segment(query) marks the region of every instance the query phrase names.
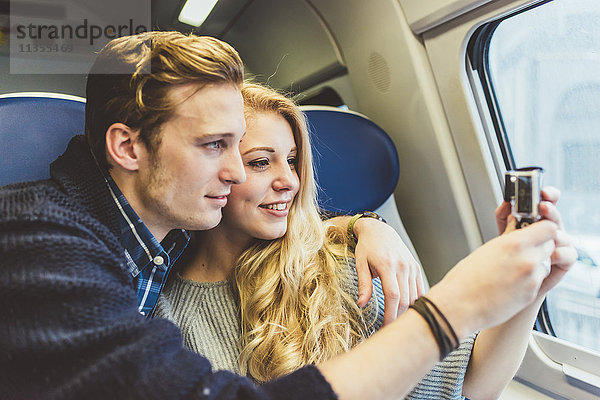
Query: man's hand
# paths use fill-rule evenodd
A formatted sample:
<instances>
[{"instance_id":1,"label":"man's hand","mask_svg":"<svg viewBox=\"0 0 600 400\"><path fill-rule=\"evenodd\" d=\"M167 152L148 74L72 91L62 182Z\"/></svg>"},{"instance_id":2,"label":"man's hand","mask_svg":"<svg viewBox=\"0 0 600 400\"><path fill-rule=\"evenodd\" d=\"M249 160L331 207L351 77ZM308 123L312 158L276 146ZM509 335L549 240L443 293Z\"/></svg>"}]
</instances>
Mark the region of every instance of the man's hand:
<instances>
[{"instance_id":1,"label":"man's hand","mask_svg":"<svg viewBox=\"0 0 600 400\"><path fill-rule=\"evenodd\" d=\"M557 224L558 228L557 235L555 239L555 249L550 258L551 271L542 284L538 293L538 298L544 295L558 283L575 262L577 258L577 253L568 234L564 231L561 217L556 205L560 197L560 192L556 187L547 186L542 191L542 200L539 207L540 213L543 219L550 220ZM504 202L496 209L496 221L500 233L506 233L516 229L516 219L511 214L511 210L510 203Z\"/></svg>"},{"instance_id":2,"label":"man's hand","mask_svg":"<svg viewBox=\"0 0 600 400\"><path fill-rule=\"evenodd\" d=\"M380 277L385 298L384 325L393 321L401 314L420 296L425 293L424 277L420 266L395 230L391 226L372 218L359 218L354 225L354 232L358 240L355 251L356 265L359 284L359 294L358 305L362 307L367 304L372 295L373 288L372 279L376 277Z\"/></svg>"},{"instance_id":3,"label":"man's hand","mask_svg":"<svg viewBox=\"0 0 600 400\"><path fill-rule=\"evenodd\" d=\"M556 249L558 226L553 221L542 220L521 229L509 232L489 241L477 249L451 269L439 283L430 289L428 297L439 307L459 336L463 338L467 334L503 323L531 304L537 299L543 283L549 274L549 269L545 264Z\"/></svg>"}]
</instances>

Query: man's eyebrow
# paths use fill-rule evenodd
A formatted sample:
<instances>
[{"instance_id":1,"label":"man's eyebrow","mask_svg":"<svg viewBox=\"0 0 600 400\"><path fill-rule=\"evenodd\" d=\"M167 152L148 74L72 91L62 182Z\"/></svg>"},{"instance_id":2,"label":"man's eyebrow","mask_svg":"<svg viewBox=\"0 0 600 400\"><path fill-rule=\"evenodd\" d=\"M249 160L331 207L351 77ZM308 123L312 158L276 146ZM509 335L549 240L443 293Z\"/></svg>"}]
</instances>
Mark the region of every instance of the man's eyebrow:
<instances>
[{"instance_id":1,"label":"man's eyebrow","mask_svg":"<svg viewBox=\"0 0 600 400\"><path fill-rule=\"evenodd\" d=\"M197 135L194 139L197 141L202 141L204 142L213 140L217 140L234 136L234 134L232 133L212 133L208 134L201 134Z\"/></svg>"},{"instance_id":2,"label":"man's eyebrow","mask_svg":"<svg viewBox=\"0 0 600 400\"><path fill-rule=\"evenodd\" d=\"M245 155L252 152L259 151L265 151L273 153L275 152L274 148L270 147L254 147L241 154L244 155Z\"/></svg>"}]
</instances>

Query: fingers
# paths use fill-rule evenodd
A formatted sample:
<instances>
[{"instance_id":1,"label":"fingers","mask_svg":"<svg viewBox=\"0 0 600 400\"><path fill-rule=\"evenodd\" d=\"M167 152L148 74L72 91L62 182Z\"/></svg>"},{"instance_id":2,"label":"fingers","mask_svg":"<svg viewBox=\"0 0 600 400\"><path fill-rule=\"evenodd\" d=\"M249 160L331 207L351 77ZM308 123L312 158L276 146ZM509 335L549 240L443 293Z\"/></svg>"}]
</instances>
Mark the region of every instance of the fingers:
<instances>
[{"instance_id":1,"label":"fingers","mask_svg":"<svg viewBox=\"0 0 600 400\"><path fill-rule=\"evenodd\" d=\"M557 203L559 199L561 194L560 190L554 187L550 186L546 186L541 191L543 200L546 201L552 202L553 204Z\"/></svg>"},{"instance_id":2,"label":"fingers","mask_svg":"<svg viewBox=\"0 0 600 400\"><path fill-rule=\"evenodd\" d=\"M555 240L556 247L573 247L573 243L571 237L563 230L558 230L557 233Z\"/></svg>"},{"instance_id":3,"label":"fingers","mask_svg":"<svg viewBox=\"0 0 600 400\"><path fill-rule=\"evenodd\" d=\"M557 238L555 239L556 247L550 259L550 263L552 264L550 273L547 275L542 284L539 291L539 296L543 296L551 289L556 286L577 260L577 251L571 244L571 238L563 231L558 231Z\"/></svg>"},{"instance_id":4,"label":"fingers","mask_svg":"<svg viewBox=\"0 0 600 400\"><path fill-rule=\"evenodd\" d=\"M537 246L542 244L547 241L552 241L556 238L559 227L556 223L549 220L542 220L523 228L510 233L515 238L521 241L524 246ZM550 257L551 252L548 256Z\"/></svg>"},{"instance_id":5,"label":"fingers","mask_svg":"<svg viewBox=\"0 0 600 400\"><path fill-rule=\"evenodd\" d=\"M398 306L394 320L401 314L406 311L411 303L411 299L416 293L416 286L412 276L411 276L409 271L403 274L400 269L396 276L396 280L398 284L399 293Z\"/></svg>"},{"instance_id":6,"label":"fingers","mask_svg":"<svg viewBox=\"0 0 600 400\"><path fill-rule=\"evenodd\" d=\"M408 280L408 284L409 290L408 295L406 298L406 303L403 305L401 300L398 311L398 316L407 310L410 305L414 303L419 296L423 289L418 286L423 284L420 271L420 267L417 265L411 265L409 269Z\"/></svg>"},{"instance_id":7,"label":"fingers","mask_svg":"<svg viewBox=\"0 0 600 400\"><path fill-rule=\"evenodd\" d=\"M557 188L551 186L547 186L541 190L542 200L540 204L540 213L545 218L553 221L558 224L562 229L562 222L558 211L555 206L559 199L561 194ZM507 202L503 202L498 207L495 212L496 221L498 226L499 234L506 233L513 229L509 229L511 221L515 217L511 217L511 205Z\"/></svg>"},{"instance_id":8,"label":"fingers","mask_svg":"<svg viewBox=\"0 0 600 400\"><path fill-rule=\"evenodd\" d=\"M371 271L370 270L366 258L360 257L358 251L355 255L355 261L358 280L358 293L359 295L357 303L358 307L364 307L368 302L372 295L373 288Z\"/></svg>"},{"instance_id":9,"label":"fingers","mask_svg":"<svg viewBox=\"0 0 600 400\"><path fill-rule=\"evenodd\" d=\"M384 319L383 324L386 325L392 322L396 319L399 307L401 294L397 279L395 274L389 274L380 275L384 297L385 304L384 309ZM408 288L407 286L403 288L404 293L407 293Z\"/></svg>"},{"instance_id":10,"label":"fingers","mask_svg":"<svg viewBox=\"0 0 600 400\"><path fill-rule=\"evenodd\" d=\"M557 247L552 254L551 261L552 265L562 269L568 269L576 262L577 258L577 250L573 247Z\"/></svg>"},{"instance_id":11,"label":"fingers","mask_svg":"<svg viewBox=\"0 0 600 400\"><path fill-rule=\"evenodd\" d=\"M407 300L406 307L403 309L399 309L398 314L399 315L408 309L409 306L415 302L418 297L417 278L417 274L416 276L415 272L413 268L413 272L409 278L409 290L410 288L409 295Z\"/></svg>"},{"instance_id":12,"label":"fingers","mask_svg":"<svg viewBox=\"0 0 600 400\"><path fill-rule=\"evenodd\" d=\"M559 230L556 237L555 242L556 247L551 257L551 264L562 268L568 268L576 262L578 256L575 248L572 244L572 239L565 231Z\"/></svg>"},{"instance_id":13,"label":"fingers","mask_svg":"<svg viewBox=\"0 0 600 400\"><path fill-rule=\"evenodd\" d=\"M398 284L399 294L397 313L394 317L392 313L389 313L390 317L390 320L386 320L386 316L384 311L384 323L392 322L396 318L407 310L409 306L415 302L417 298L425 294L425 285L420 265L416 263L406 265L402 264L397 267L396 279ZM387 295L386 297L386 310L387 308Z\"/></svg>"},{"instance_id":14,"label":"fingers","mask_svg":"<svg viewBox=\"0 0 600 400\"><path fill-rule=\"evenodd\" d=\"M555 240L548 240L533 248L534 251L533 256L532 262L534 262L536 266L534 274L538 278L534 279L541 284L546 277L551 273L551 257L554 252L556 247L554 241Z\"/></svg>"},{"instance_id":15,"label":"fingers","mask_svg":"<svg viewBox=\"0 0 600 400\"><path fill-rule=\"evenodd\" d=\"M417 285L417 298L421 296L425 295L426 291L425 280L424 272L422 271L421 267L417 265L418 269L417 277L416 281Z\"/></svg>"},{"instance_id":16,"label":"fingers","mask_svg":"<svg viewBox=\"0 0 600 400\"><path fill-rule=\"evenodd\" d=\"M556 246L554 240L549 240L538 246L539 250L540 248L541 258L547 266L548 270L550 267L550 259L556 248Z\"/></svg>"},{"instance_id":17,"label":"fingers","mask_svg":"<svg viewBox=\"0 0 600 400\"><path fill-rule=\"evenodd\" d=\"M554 203L550 201L542 201L539 207L539 211L543 218L555 222L562 230L562 219L559 212Z\"/></svg>"}]
</instances>

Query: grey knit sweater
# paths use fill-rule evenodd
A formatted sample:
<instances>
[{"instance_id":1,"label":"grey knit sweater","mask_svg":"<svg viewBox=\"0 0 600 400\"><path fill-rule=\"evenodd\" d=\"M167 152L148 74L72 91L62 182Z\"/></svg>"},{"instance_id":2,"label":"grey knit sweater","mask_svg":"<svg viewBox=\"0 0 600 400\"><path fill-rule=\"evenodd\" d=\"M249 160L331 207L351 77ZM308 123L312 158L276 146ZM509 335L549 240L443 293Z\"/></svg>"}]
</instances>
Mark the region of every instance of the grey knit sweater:
<instances>
[{"instance_id":1,"label":"grey knit sweater","mask_svg":"<svg viewBox=\"0 0 600 400\"><path fill-rule=\"evenodd\" d=\"M155 316L169 319L179 326L183 333L185 346L211 360L213 370L228 370L240 374L237 362L239 355L238 343L240 336L240 323L237 305L229 282L196 282L182 278L178 273L165 288L158 303ZM458 349L441 362L437 364L413 390L406 399L446 399L450 400L462 399L462 384L475 339L474 335L464 340ZM374 294L369 303L364 309L366 322L375 319L375 329L379 329L383 321L383 296L380 284L376 279ZM353 259L341 275L342 288L356 299L358 298L358 281Z\"/></svg>"}]
</instances>

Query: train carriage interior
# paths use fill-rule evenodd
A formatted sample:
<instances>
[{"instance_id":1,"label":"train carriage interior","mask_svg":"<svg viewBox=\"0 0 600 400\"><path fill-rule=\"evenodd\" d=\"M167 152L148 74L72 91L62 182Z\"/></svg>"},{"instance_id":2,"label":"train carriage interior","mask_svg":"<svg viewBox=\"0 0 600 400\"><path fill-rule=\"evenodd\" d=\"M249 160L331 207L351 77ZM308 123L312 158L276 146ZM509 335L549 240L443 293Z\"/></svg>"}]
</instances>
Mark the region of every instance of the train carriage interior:
<instances>
[{"instance_id":1,"label":"train carriage interior","mask_svg":"<svg viewBox=\"0 0 600 400\"><path fill-rule=\"evenodd\" d=\"M561 284L550 292L539 314L522 366L500 399L599 399L600 395L600 212L600 176L597 171L600 150L600 73L600 4L595 0L325 0L219 0L203 14L188 1L152 0L149 9L152 28L219 37L239 51L248 77L287 92L307 110L332 109L362 116L387 134L398 158L397 182L379 203L419 260L431 286L440 280L455 263L497 234L494 210L502 202L505 171L532 165L544 167L544 182L559 188L563 194L558 207L579 254L576 264ZM88 65L73 53L54 52L53 58L65 57L62 68L53 63L44 74L46 54L36 59L33 48L15 48L10 31L13 1L0 0L0 136L6 143L15 128L5 129L6 101L21 93L59 93L85 101L85 73L78 68ZM15 158L3 144L3 164L24 161ZM29 72L20 70L19 56L36 66ZM39 0L52 13L53 3ZM75 73L63 73L73 66Z\"/></svg>"}]
</instances>

